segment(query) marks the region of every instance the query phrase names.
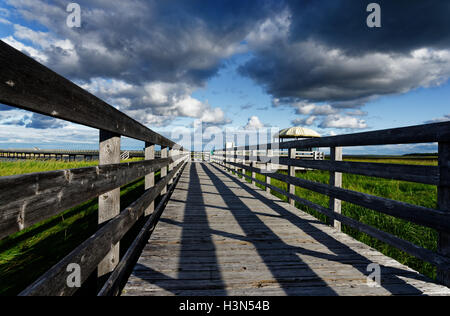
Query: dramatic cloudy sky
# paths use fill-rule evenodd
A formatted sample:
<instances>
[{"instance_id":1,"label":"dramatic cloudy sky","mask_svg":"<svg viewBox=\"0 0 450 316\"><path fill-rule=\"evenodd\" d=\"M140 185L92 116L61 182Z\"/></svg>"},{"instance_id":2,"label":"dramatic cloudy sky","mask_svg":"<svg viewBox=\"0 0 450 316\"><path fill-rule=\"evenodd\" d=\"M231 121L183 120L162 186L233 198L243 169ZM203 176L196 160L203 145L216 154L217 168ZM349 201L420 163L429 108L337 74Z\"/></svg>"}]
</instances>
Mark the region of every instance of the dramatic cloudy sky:
<instances>
[{"instance_id":1,"label":"dramatic cloudy sky","mask_svg":"<svg viewBox=\"0 0 450 316\"><path fill-rule=\"evenodd\" d=\"M368 28L366 7L371 1L333 0L328 1L288 0L281 1L249 0L244 1L170 0L78 0L82 14L82 28L70 28L66 25L68 0L3 0L0 4L0 39L20 50L73 81L149 127L168 136L174 131L192 131L195 126L201 126L209 136L224 130L271 128L284 128L295 124L310 127L325 135L330 135L450 120L450 1L378 1L382 11L382 28ZM53 147L65 143L80 144L96 144L96 134L93 130L0 105L0 147L25 147L30 144ZM434 150L432 146L403 147L403 151Z\"/></svg>"}]
</instances>

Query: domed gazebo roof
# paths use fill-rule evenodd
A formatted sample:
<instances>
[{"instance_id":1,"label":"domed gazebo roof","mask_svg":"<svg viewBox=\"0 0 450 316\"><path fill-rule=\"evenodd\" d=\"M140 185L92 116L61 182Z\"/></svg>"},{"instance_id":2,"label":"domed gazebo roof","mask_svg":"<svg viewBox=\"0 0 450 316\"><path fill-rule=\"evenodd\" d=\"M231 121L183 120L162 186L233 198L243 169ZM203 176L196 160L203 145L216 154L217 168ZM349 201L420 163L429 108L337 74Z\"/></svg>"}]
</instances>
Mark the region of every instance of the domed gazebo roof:
<instances>
[{"instance_id":1,"label":"domed gazebo roof","mask_svg":"<svg viewBox=\"0 0 450 316\"><path fill-rule=\"evenodd\" d=\"M307 138L318 138L322 136L313 130L308 128L297 126L294 127L292 127L281 130L278 134L275 135L275 138L284 139L288 139Z\"/></svg>"}]
</instances>

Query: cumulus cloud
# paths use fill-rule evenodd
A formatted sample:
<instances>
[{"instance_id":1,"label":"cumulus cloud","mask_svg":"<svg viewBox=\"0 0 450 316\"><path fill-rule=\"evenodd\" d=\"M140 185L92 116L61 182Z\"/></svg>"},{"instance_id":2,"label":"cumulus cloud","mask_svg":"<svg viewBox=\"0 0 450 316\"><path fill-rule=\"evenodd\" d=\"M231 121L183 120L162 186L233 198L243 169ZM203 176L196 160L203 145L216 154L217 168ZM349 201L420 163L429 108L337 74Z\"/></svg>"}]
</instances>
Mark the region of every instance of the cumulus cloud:
<instances>
[{"instance_id":1,"label":"cumulus cloud","mask_svg":"<svg viewBox=\"0 0 450 316\"><path fill-rule=\"evenodd\" d=\"M427 48L421 48L402 55L376 52L369 52L360 56L354 56L342 50L311 41L296 43L285 42L277 46L277 50L270 50L262 52L239 69L242 73L250 77L266 88L267 92L279 99L290 100L307 100L315 102L329 102L352 101L377 96L398 93L403 93L421 87L428 87L443 84L450 76L450 51Z\"/></svg>"},{"instance_id":2,"label":"cumulus cloud","mask_svg":"<svg viewBox=\"0 0 450 316\"><path fill-rule=\"evenodd\" d=\"M444 30L450 29L450 23L447 17L450 12L450 5L437 6L430 3L412 3L408 1L381 1L383 12L383 27L379 29L368 29L365 24L367 1L354 2L341 0L333 1L287 1L285 10L270 18L249 37L249 44L254 52L254 57L239 68L240 73L251 78L263 87L274 99L273 105L288 104L295 109L296 114L314 116L329 115L320 126L340 125L363 127L362 120L346 118L343 109L356 109L347 114L353 116L364 116L364 112L359 108L380 96L403 93L422 87L437 86L447 81L450 76L450 34ZM300 122L307 123L308 118L298 118ZM331 123L332 118L338 119L336 123Z\"/></svg>"},{"instance_id":3,"label":"cumulus cloud","mask_svg":"<svg viewBox=\"0 0 450 316\"><path fill-rule=\"evenodd\" d=\"M119 80L108 80L100 78L96 78L85 84L80 84L83 88L104 99L116 106L144 124L155 125L159 126L168 122L177 117L187 117L197 119L208 124L222 125L230 122L221 108L214 108L206 102L203 102L191 96L194 90L190 85L181 83L177 84L164 82L150 82L139 85L135 85Z\"/></svg>"},{"instance_id":4,"label":"cumulus cloud","mask_svg":"<svg viewBox=\"0 0 450 316\"><path fill-rule=\"evenodd\" d=\"M332 115L325 117L325 118L319 126L321 128L328 128L349 129L363 129L368 127L365 121L352 116L338 115Z\"/></svg>"},{"instance_id":5,"label":"cumulus cloud","mask_svg":"<svg viewBox=\"0 0 450 316\"><path fill-rule=\"evenodd\" d=\"M244 130L259 130L264 128L265 126L260 120L257 116L251 116L248 120L247 124L244 126Z\"/></svg>"},{"instance_id":6,"label":"cumulus cloud","mask_svg":"<svg viewBox=\"0 0 450 316\"><path fill-rule=\"evenodd\" d=\"M307 118L298 118L292 121L292 124L297 126L301 126L304 125L309 126L313 125L316 121L317 120L317 116L314 116L314 115Z\"/></svg>"}]
</instances>

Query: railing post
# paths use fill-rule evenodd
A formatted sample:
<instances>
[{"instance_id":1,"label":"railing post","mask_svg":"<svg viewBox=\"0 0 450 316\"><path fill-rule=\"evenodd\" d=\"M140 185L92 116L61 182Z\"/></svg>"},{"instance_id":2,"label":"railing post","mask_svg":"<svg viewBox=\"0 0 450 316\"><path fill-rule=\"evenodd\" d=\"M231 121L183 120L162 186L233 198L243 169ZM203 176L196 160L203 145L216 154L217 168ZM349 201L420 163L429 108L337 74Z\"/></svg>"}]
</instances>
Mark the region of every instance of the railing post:
<instances>
[{"instance_id":1,"label":"railing post","mask_svg":"<svg viewBox=\"0 0 450 316\"><path fill-rule=\"evenodd\" d=\"M168 157L171 158L173 158L175 153L173 148L170 148L168 153ZM173 170L174 166L174 164L172 161L170 164L169 162L168 169L168 173L169 173ZM173 182L173 178L169 180L168 185L171 185Z\"/></svg>"},{"instance_id":2,"label":"railing post","mask_svg":"<svg viewBox=\"0 0 450 316\"><path fill-rule=\"evenodd\" d=\"M151 160L155 159L155 145L150 143L146 142L145 147L145 160ZM145 190L151 189L155 184L155 173L153 172L145 176ZM145 216L151 215L153 213L154 209L154 202L152 202L146 210L145 212Z\"/></svg>"},{"instance_id":3,"label":"railing post","mask_svg":"<svg viewBox=\"0 0 450 316\"><path fill-rule=\"evenodd\" d=\"M342 173L338 172L330 172L330 176L329 185L334 186L340 188L342 187ZM342 147L330 147L330 161L342 161ZM329 207L333 212L341 214L341 200L330 197L329 202ZM339 231L341 231L341 223L333 219L329 219L329 224L335 227Z\"/></svg>"},{"instance_id":4,"label":"railing post","mask_svg":"<svg viewBox=\"0 0 450 316\"><path fill-rule=\"evenodd\" d=\"M120 163L120 135L106 131L100 130L99 162L99 165L116 164ZM98 224L100 225L120 214L120 187L109 192L102 194L98 199ZM112 272L119 262L119 243L115 245L111 245L111 250L108 254L98 266L98 277L101 278L105 277Z\"/></svg>"},{"instance_id":5,"label":"railing post","mask_svg":"<svg viewBox=\"0 0 450 316\"><path fill-rule=\"evenodd\" d=\"M233 161L236 165L237 163L237 151L235 146L233 149ZM234 168L235 172L237 172L238 172L238 168L239 169L235 164ZM238 174L236 173L237 174L235 174L237 178L238 176Z\"/></svg>"},{"instance_id":6,"label":"railing post","mask_svg":"<svg viewBox=\"0 0 450 316\"><path fill-rule=\"evenodd\" d=\"M251 164L252 167L255 168L256 168L258 159L258 150L254 150L252 151L251 151L253 158ZM256 179L256 172L252 171L252 184L255 185L256 185L256 181L253 179Z\"/></svg>"},{"instance_id":7,"label":"railing post","mask_svg":"<svg viewBox=\"0 0 450 316\"><path fill-rule=\"evenodd\" d=\"M269 160L266 165L266 170L267 172L271 171L272 167L270 160ZM273 155L273 151L271 150L267 150L267 159L271 159L272 155ZM266 176L266 183L270 185L271 183L271 179L267 174ZM266 186L266 191L267 193L271 193L271 191L270 187Z\"/></svg>"},{"instance_id":8,"label":"railing post","mask_svg":"<svg viewBox=\"0 0 450 316\"><path fill-rule=\"evenodd\" d=\"M166 147L161 147L161 158L167 158L168 156L168 148ZM161 178L163 178L167 176L167 172L168 168L166 165L165 167L161 168ZM163 195L167 193L167 186L166 186L162 189L161 194L162 195Z\"/></svg>"},{"instance_id":9,"label":"railing post","mask_svg":"<svg viewBox=\"0 0 450 316\"><path fill-rule=\"evenodd\" d=\"M289 176L294 177L296 177L295 166L293 166L289 165L288 170ZM296 148L289 148L289 158L292 159L296 159ZM291 194L295 195L295 186L291 184L288 184L288 192ZM290 198L289 199L289 204L294 205L295 205L295 200Z\"/></svg>"},{"instance_id":10,"label":"railing post","mask_svg":"<svg viewBox=\"0 0 450 316\"><path fill-rule=\"evenodd\" d=\"M439 154L438 161L440 177L440 180L438 188L438 209L445 212L450 212L450 142L439 142ZM450 232L445 232L439 231L438 248L438 253L447 257L450 257ZM445 271L438 269L437 272L437 278L439 282L449 287L450 287L450 270Z\"/></svg>"}]
</instances>

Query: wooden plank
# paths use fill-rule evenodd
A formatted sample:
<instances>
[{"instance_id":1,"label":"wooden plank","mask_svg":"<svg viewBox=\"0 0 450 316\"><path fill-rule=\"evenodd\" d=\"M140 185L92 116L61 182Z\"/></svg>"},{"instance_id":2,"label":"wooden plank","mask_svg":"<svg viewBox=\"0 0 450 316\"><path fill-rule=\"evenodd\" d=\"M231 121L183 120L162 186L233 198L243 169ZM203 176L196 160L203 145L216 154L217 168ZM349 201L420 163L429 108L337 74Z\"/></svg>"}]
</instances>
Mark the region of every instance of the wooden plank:
<instances>
[{"instance_id":1,"label":"wooden plank","mask_svg":"<svg viewBox=\"0 0 450 316\"><path fill-rule=\"evenodd\" d=\"M88 126L164 146L178 146L173 142L153 131L66 79L0 40L0 103Z\"/></svg>"},{"instance_id":2,"label":"wooden plank","mask_svg":"<svg viewBox=\"0 0 450 316\"><path fill-rule=\"evenodd\" d=\"M272 165L270 162L272 158L273 152L272 150L267 150L267 160L265 161L268 161L266 165L266 169L267 171L271 171L272 169ZM271 180L270 176L266 174L266 183L270 185L271 184ZM271 192L270 186L266 186L266 192L269 193Z\"/></svg>"},{"instance_id":3,"label":"wooden plank","mask_svg":"<svg viewBox=\"0 0 450 316\"><path fill-rule=\"evenodd\" d=\"M296 176L295 166L293 166L289 165L288 170L288 172L289 176L293 177L297 177ZM295 160L296 156L296 148L290 148L289 151L289 158L292 158L290 159ZM288 184L288 192L295 195L295 185L291 184ZM295 204L295 200L291 199L289 199L289 204L290 204L294 206Z\"/></svg>"},{"instance_id":4,"label":"wooden plank","mask_svg":"<svg viewBox=\"0 0 450 316\"><path fill-rule=\"evenodd\" d=\"M72 295L76 292L77 288L67 287L66 280L69 274L66 270L69 264L75 263L80 265L81 271L81 280L83 284L89 276L108 253L112 244L117 244L140 217L151 202L159 195L170 179L183 164L179 164L167 177L163 178L151 189L145 192L142 196L114 218L97 231L94 235L84 242L49 270L31 285L19 294L21 296L61 296Z\"/></svg>"},{"instance_id":5,"label":"wooden plank","mask_svg":"<svg viewBox=\"0 0 450 316\"><path fill-rule=\"evenodd\" d=\"M120 164L120 151L121 139L120 135L106 131L100 129L100 140L99 161L99 165ZM120 214L120 186L99 196L98 201L98 221L99 227L113 218ZM101 278L113 271L119 261L120 249L119 243L115 244L112 244L107 247L110 251L100 263L97 270L98 277Z\"/></svg>"},{"instance_id":6,"label":"wooden plank","mask_svg":"<svg viewBox=\"0 0 450 316\"><path fill-rule=\"evenodd\" d=\"M151 143L146 142L145 149L145 160L154 160L155 158L155 145ZM147 190L151 188L155 185L155 174L156 173L152 172L145 176L145 190ZM147 216L153 213L154 209L154 202L152 202L149 206L145 212L145 216Z\"/></svg>"},{"instance_id":7,"label":"wooden plank","mask_svg":"<svg viewBox=\"0 0 450 316\"><path fill-rule=\"evenodd\" d=\"M161 148L161 158L167 158L168 156L168 149L167 147L165 148ZM168 169L166 165L165 167L161 168L161 178L163 178L167 176ZM167 191L167 187L165 187L161 192L162 195L166 193Z\"/></svg>"},{"instance_id":8,"label":"wooden plank","mask_svg":"<svg viewBox=\"0 0 450 316\"><path fill-rule=\"evenodd\" d=\"M438 188L438 208L450 215L450 181L448 172L450 169L450 142L439 142L439 167L442 180ZM438 248L438 253L450 259L450 231L439 231ZM437 270L437 278L439 282L449 287L450 287L450 265L446 265L448 266Z\"/></svg>"},{"instance_id":9,"label":"wooden plank","mask_svg":"<svg viewBox=\"0 0 450 316\"><path fill-rule=\"evenodd\" d=\"M29 227L39 222L58 214L63 211L92 199L106 192L129 183L150 173L158 170L170 162L169 158L145 161L71 169L20 175L5 177L0 177L0 221L0 239L4 237Z\"/></svg>"},{"instance_id":10,"label":"wooden plank","mask_svg":"<svg viewBox=\"0 0 450 316\"><path fill-rule=\"evenodd\" d=\"M342 186L342 173L338 172L330 172L330 178L329 182L330 186L341 188ZM342 161L342 147L330 147L330 161ZM329 207L333 212L341 214L341 200L331 197L329 199ZM335 220L332 220L331 225L335 227L339 231L341 231L341 223Z\"/></svg>"},{"instance_id":11,"label":"wooden plank","mask_svg":"<svg viewBox=\"0 0 450 316\"><path fill-rule=\"evenodd\" d=\"M285 175L277 173L270 173L271 177L312 191L332 197L361 206L389 215L403 219L421 225L444 231L450 231L450 213L442 211L414 205L402 202L345 189L332 187L328 185ZM256 172L262 172L261 169L241 165L243 169L250 170L255 169Z\"/></svg>"}]
</instances>

